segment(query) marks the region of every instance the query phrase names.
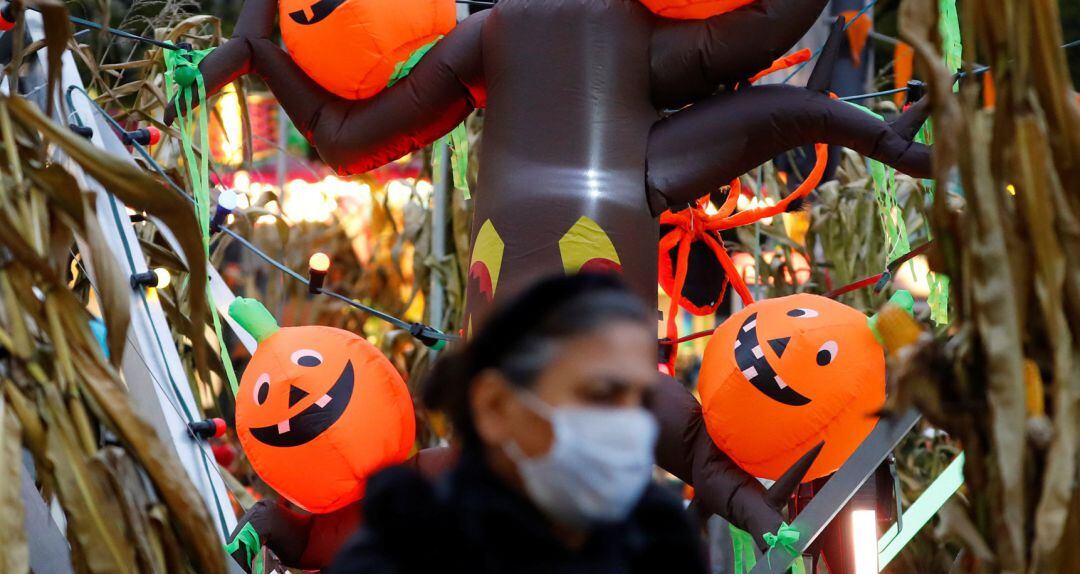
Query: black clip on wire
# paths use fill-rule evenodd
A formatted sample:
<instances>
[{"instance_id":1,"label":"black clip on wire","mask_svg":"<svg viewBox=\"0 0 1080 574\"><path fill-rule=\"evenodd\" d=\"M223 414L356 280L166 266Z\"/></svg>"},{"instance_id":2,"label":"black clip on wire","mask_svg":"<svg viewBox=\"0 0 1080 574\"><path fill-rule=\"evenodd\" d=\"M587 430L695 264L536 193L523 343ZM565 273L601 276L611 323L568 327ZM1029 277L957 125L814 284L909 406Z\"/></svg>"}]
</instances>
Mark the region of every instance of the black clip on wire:
<instances>
[{"instance_id":1,"label":"black clip on wire","mask_svg":"<svg viewBox=\"0 0 1080 574\"><path fill-rule=\"evenodd\" d=\"M429 348L435 351L439 351L446 347L446 338L439 337L444 334L429 326L419 323L412 323L409 330L410 334Z\"/></svg>"},{"instance_id":2,"label":"black clip on wire","mask_svg":"<svg viewBox=\"0 0 1080 574\"><path fill-rule=\"evenodd\" d=\"M666 364L670 362L672 352L676 344L671 338L664 338L659 340L659 355L658 360L660 364Z\"/></svg>"},{"instance_id":3,"label":"black clip on wire","mask_svg":"<svg viewBox=\"0 0 1080 574\"><path fill-rule=\"evenodd\" d=\"M926 85L924 82L917 80L909 80L907 83L907 89L904 109L918 101L924 96Z\"/></svg>"},{"instance_id":4,"label":"black clip on wire","mask_svg":"<svg viewBox=\"0 0 1080 574\"><path fill-rule=\"evenodd\" d=\"M69 124L69 129L74 133L88 140L92 139L93 135L93 129L87 126L82 126L75 124Z\"/></svg>"},{"instance_id":5,"label":"black clip on wire","mask_svg":"<svg viewBox=\"0 0 1080 574\"><path fill-rule=\"evenodd\" d=\"M875 293L880 293L885 287L892 279L892 274L890 270L885 270L880 277L873 288Z\"/></svg>"}]
</instances>

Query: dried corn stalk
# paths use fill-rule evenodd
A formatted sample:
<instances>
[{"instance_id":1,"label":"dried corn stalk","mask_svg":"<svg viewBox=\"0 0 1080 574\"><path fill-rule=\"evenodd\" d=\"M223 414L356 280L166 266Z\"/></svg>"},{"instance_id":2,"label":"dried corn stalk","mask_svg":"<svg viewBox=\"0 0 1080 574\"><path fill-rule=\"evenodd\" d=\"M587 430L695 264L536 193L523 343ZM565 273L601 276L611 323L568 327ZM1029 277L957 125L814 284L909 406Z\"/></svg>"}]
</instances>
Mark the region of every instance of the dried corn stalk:
<instances>
[{"instance_id":1,"label":"dried corn stalk","mask_svg":"<svg viewBox=\"0 0 1080 574\"><path fill-rule=\"evenodd\" d=\"M13 440L32 453L37 483L46 501L54 497L62 507L77 572L224 572L223 556L208 513L173 452L134 410L117 371L107 362L89 327L88 301L78 299L68 285L92 268L97 288L96 302L117 340L112 341L113 358L118 362L127 326L128 293L98 230L92 195L80 190L77 179L47 154L53 144L109 190L139 208L195 228L193 212L159 184L133 166L105 155L66 130L60 130L26 100L1 98L0 115L5 150L0 159L0 329L0 383L3 393L1 449L8 469L15 468L15 486L21 460L10 461ZM25 557L25 540L6 529L0 540L0 557ZM184 238L192 266L205 269L198 255L197 237ZM79 265L72 265L76 239L83 250L78 253ZM11 502L10 490L0 496ZM12 571L26 570L17 563Z\"/></svg>"},{"instance_id":2,"label":"dried corn stalk","mask_svg":"<svg viewBox=\"0 0 1080 574\"><path fill-rule=\"evenodd\" d=\"M1053 573L1075 572L1078 562L1077 441L1080 436L1080 172L1080 108L1068 76L1056 0L974 0L964 3L962 17L967 61L993 65L997 108L983 109L976 82L964 82L958 95L953 95L951 73L940 63L936 0L906 0L901 10L901 36L914 47L922 76L929 79L936 131L935 178L941 190L958 183L967 203L962 213L951 213L940 193L933 206L932 225L938 246L931 266L951 276L956 312L950 336L924 343L912 359L897 365L898 400L916 402L934 423L960 439L967 454L965 473L971 502L959 519L971 525L960 566L964 571Z\"/></svg>"}]
</instances>

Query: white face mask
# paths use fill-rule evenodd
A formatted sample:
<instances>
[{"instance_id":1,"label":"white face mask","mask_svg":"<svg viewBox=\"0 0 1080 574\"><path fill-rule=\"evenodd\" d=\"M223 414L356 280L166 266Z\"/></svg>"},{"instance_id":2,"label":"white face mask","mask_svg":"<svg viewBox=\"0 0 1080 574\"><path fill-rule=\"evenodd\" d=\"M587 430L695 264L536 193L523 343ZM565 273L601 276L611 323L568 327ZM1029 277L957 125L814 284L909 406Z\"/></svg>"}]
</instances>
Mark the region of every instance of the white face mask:
<instances>
[{"instance_id":1,"label":"white face mask","mask_svg":"<svg viewBox=\"0 0 1080 574\"><path fill-rule=\"evenodd\" d=\"M584 528L593 524L617 522L626 518L636 505L651 479L658 428L655 418L645 408L551 407L531 393L523 392L519 395L529 408L553 424L554 444L548 453L534 458L527 458L516 443L504 443L504 449L517 466L529 498L548 516L567 525Z\"/></svg>"}]
</instances>

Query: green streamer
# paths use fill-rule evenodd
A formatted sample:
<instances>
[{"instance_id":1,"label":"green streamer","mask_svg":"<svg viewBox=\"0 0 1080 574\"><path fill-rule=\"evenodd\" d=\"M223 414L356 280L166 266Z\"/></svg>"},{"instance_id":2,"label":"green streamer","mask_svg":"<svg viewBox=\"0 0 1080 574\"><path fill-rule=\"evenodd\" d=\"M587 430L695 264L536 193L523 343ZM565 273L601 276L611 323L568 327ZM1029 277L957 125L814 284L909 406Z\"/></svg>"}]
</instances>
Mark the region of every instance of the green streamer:
<instances>
[{"instance_id":1,"label":"green streamer","mask_svg":"<svg viewBox=\"0 0 1080 574\"><path fill-rule=\"evenodd\" d=\"M867 160L872 177L880 221L886 238L888 250L887 260L891 261L910 251L910 241L901 209L896 196L895 169L874 160ZM939 0L940 19L939 26L943 44L942 48L947 64L954 73L962 65L962 46L955 0ZM930 289L927 300L931 311L931 319L938 325L948 324L949 286L949 276L931 272L926 277ZM932 126L929 118L914 140L920 143L932 144ZM932 204L936 186L932 180L923 180ZM881 119L881 116L860 105L863 110Z\"/></svg>"},{"instance_id":2,"label":"green streamer","mask_svg":"<svg viewBox=\"0 0 1080 574\"><path fill-rule=\"evenodd\" d=\"M942 40L942 50L946 65L952 73L957 71L962 67L963 50L960 27L956 5L956 0L939 0L939 30ZM927 277L930 290L927 300L930 307L932 321L939 326L949 323L949 300L950 278L943 274L931 272ZM932 123L928 121L915 140L921 143L932 144ZM934 182L926 182L931 203L933 202L936 189ZM954 92L959 89L958 81L953 87Z\"/></svg>"},{"instance_id":3,"label":"green streamer","mask_svg":"<svg viewBox=\"0 0 1080 574\"><path fill-rule=\"evenodd\" d=\"M445 143L451 152L451 163L453 178L453 187L462 190L465 199L471 199L471 194L468 184L467 178L469 147L467 128L464 122L453 129L450 133L436 141L435 148ZM442 168L439 153L435 153L432 161L433 171L439 172Z\"/></svg>"},{"instance_id":4,"label":"green streamer","mask_svg":"<svg viewBox=\"0 0 1080 574\"><path fill-rule=\"evenodd\" d=\"M930 308L931 320L938 325L946 325L949 321L948 309L949 303L949 276L933 272L929 272L926 277L929 288L927 302ZM914 140L920 143L932 144L933 138L932 124L929 118ZM936 190L936 186L934 180L924 180L924 185L928 193L929 205L933 203ZM927 239L932 240L932 233L928 231Z\"/></svg>"},{"instance_id":5,"label":"green streamer","mask_svg":"<svg viewBox=\"0 0 1080 574\"><path fill-rule=\"evenodd\" d=\"M750 571L756 563L756 556L754 552L754 548L755 544L751 535L729 523L728 524L733 547L734 574L744 574Z\"/></svg>"},{"instance_id":6,"label":"green streamer","mask_svg":"<svg viewBox=\"0 0 1080 574\"><path fill-rule=\"evenodd\" d=\"M248 521L240 530L225 546L226 553L235 558L234 554L239 550L243 550L243 558L250 572L257 573L263 573L262 555L260 551L262 545L259 535L252 524Z\"/></svg>"},{"instance_id":7,"label":"green streamer","mask_svg":"<svg viewBox=\"0 0 1080 574\"><path fill-rule=\"evenodd\" d=\"M793 556L799 554L792 546L799 541L800 535L799 531L785 522L782 522L776 533L764 533L763 538L770 550L779 547ZM766 552L766 556L771 569L771 553Z\"/></svg>"},{"instance_id":8,"label":"green streamer","mask_svg":"<svg viewBox=\"0 0 1080 574\"><path fill-rule=\"evenodd\" d=\"M423 57L443 36L440 35L433 41L414 50L406 60L397 64L387 84L388 87L392 86L401 79L408 75Z\"/></svg>"},{"instance_id":9,"label":"green streamer","mask_svg":"<svg viewBox=\"0 0 1080 574\"><path fill-rule=\"evenodd\" d=\"M756 543L750 534L728 523L729 530L733 547L733 573L738 574L746 574L754 568L757 562ZM799 540L799 531L783 522L777 534L767 533L763 537L770 546L778 545L782 541L787 544L786 548L794 555L795 551L789 546ZM806 574L805 566L802 559L796 559L792 564L789 570L790 574ZM774 542L770 543L770 537L774 538Z\"/></svg>"},{"instance_id":10,"label":"green streamer","mask_svg":"<svg viewBox=\"0 0 1080 574\"><path fill-rule=\"evenodd\" d=\"M165 81L166 92L175 102L178 128L186 166L192 185L193 196L205 254L208 263L210 259L210 225L208 117L204 79L197 66L214 48L202 50L173 50L164 52L166 68ZM238 385L222 332L221 322L207 275L200 278L206 291L211 317L219 345L219 351L229 385L235 395ZM200 138L200 156L196 158L191 133L195 128L191 116L195 115ZM196 88L200 105L196 110L192 110L192 95ZM193 114L183 114L181 104Z\"/></svg>"},{"instance_id":11,"label":"green streamer","mask_svg":"<svg viewBox=\"0 0 1080 574\"><path fill-rule=\"evenodd\" d=\"M955 73L962 65L962 56L963 48L959 20L956 5L956 0L939 0L940 23L939 28L942 39L942 49L947 67ZM958 82L954 87L954 92L958 87Z\"/></svg>"},{"instance_id":12,"label":"green streamer","mask_svg":"<svg viewBox=\"0 0 1080 574\"><path fill-rule=\"evenodd\" d=\"M435 142L436 147L445 143L452 152L451 161L454 187L462 190L465 199L470 199L471 195L467 180L469 148L468 134L464 121L447 134ZM388 86L392 86L401 79L408 75L424 56L443 36L439 36L437 39L415 50L405 61L398 63L388 82ZM433 170L437 171L441 169L440 159L436 153L432 160Z\"/></svg>"},{"instance_id":13,"label":"green streamer","mask_svg":"<svg viewBox=\"0 0 1080 574\"><path fill-rule=\"evenodd\" d=\"M465 123L461 123L450 132L450 148L452 153L453 181L455 187L463 191L465 199L470 199L471 195L467 179L469 148L468 135Z\"/></svg>"},{"instance_id":14,"label":"green streamer","mask_svg":"<svg viewBox=\"0 0 1080 574\"><path fill-rule=\"evenodd\" d=\"M878 161L868 158L867 162L872 178L876 202L878 206L879 217L886 239L888 250L886 261L891 261L910 251L910 244L905 221L896 196L896 170ZM863 111L884 121L882 116L864 106L849 102Z\"/></svg>"},{"instance_id":15,"label":"green streamer","mask_svg":"<svg viewBox=\"0 0 1080 574\"><path fill-rule=\"evenodd\" d=\"M910 243L902 211L896 196L896 170L880 162L873 160L869 160L869 164L882 228L885 235L888 249L887 261L891 261L910 251Z\"/></svg>"}]
</instances>

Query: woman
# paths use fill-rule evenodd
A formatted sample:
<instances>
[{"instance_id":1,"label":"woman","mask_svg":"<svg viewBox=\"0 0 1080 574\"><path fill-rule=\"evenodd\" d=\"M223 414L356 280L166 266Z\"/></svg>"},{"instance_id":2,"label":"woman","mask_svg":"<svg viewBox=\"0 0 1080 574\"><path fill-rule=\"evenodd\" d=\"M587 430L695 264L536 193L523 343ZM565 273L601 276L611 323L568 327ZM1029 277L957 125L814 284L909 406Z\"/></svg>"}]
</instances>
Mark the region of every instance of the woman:
<instances>
[{"instance_id":1,"label":"woman","mask_svg":"<svg viewBox=\"0 0 1080 574\"><path fill-rule=\"evenodd\" d=\"M369 480L364 528L347 544L331 571L337 573L359 572L584 573L705 572L697 539L678 501L651 482L657 424L643 405L657 380L655 315L611 276L579 275L543 281L491 315L483 329L459 352L441 359L428 379L423 398L428 407L445 411L451 418L463 452L455 468L433 486L408 468L391 469Z\"/></svg>"}]
</instances>

